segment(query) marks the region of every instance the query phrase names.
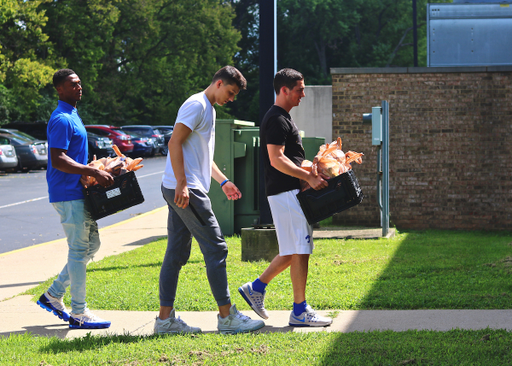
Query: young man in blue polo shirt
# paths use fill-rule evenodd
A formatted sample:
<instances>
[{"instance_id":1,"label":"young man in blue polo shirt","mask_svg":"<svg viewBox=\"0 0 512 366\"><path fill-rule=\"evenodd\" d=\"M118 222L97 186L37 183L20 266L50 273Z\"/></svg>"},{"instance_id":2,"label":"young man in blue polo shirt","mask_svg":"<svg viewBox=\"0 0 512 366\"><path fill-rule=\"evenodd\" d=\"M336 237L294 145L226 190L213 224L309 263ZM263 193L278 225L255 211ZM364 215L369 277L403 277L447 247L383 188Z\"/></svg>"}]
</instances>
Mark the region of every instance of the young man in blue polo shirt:
<instances>
[{"instance_id":1,"label":"young man in blue polo shirt","mask_svg":"<svg viewBox=\"0 0 512 366\"><path fill-rule=\"evenodd\" d=\"M69 69L60 69L53 75L53 83L59 95L58 106L52 114L47 127L48 143L50 154L47 171L47 179L50 202L59 214L68 241L68 260L58 277L41 297L37 303L43 308L69 323L70 328L94 329L110 327L111 323L92 314L86 306L86 265L100 247L100 243L97 223L92 218L84 202L83 188L80 182L81 175L93 176L101 186L111 186L114 181L109 173L87 165L88 149L86 130L76 108L77 103L82 98L82 88L80 79L74 71ZM71 302L71 313L65 308L62 298L68 286L70 286Z\"/></svg>"}]
</instances>

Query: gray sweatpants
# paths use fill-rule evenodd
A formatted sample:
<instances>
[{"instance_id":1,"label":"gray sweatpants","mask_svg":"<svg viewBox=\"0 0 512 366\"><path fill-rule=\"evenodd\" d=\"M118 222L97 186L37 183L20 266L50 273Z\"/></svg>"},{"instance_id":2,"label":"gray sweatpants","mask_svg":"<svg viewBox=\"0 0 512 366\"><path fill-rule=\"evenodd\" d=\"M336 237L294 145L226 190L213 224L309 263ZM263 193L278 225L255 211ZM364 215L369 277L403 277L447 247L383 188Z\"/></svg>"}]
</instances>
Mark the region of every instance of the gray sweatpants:
<instances>
[{"instance_id":1,"label":"gray sweatpants","mask_svg":"<svg viewBox=\"0 0 512 366\"><path fill-rule=\"evenodd\" d=\"M211 207L210 199L206 194L196 189L189 189L189 206L183 209L174 204L175 190L162 187L161 188L169 209L167 226L168 234L168 243L160 274L159 287L160 306L174 306L179 274L182 266L186 264L190 256L192 237L197 240L205 261L208 281L212 292L218 306L230 304L230 296L227 279L226 268L226 261L228 249L219 225Z\"/></svg>"}]
</instances>

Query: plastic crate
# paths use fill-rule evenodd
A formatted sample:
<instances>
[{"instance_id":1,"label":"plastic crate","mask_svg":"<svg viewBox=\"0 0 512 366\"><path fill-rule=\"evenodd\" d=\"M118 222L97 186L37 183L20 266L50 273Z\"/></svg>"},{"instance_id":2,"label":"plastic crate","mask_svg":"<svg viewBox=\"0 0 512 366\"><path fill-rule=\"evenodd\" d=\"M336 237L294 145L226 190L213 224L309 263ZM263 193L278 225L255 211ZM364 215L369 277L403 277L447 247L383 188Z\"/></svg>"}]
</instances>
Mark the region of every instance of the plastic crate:
<instances>
[{"instance_id":1,"label":"plastic crate","mask_svg":"<svg viewBox=\"0 0 512 366\"><path fill-rule=\"evenodd\" d=\"M297 196L308 223L312 225L316 223L332 216L335 214L348 209L362 202L364 197L356 177L352 169L338 176L328 180L328 187L319 190L315 190L311 188L297 194Z\"/></svg>"},{"instance_id":2,"label":"plastic crate","mask_svg":"<svg viewBox=\"0 0 512 366\"><path fill-rule=\"evenodd\" d=\"M99 219L144 202L144 199L134 172L131 171L114 178L114 185L105 188L99 185L95 185L84 190L85 199L93 219L97 220Z\"/></svg>"}]
</instances>

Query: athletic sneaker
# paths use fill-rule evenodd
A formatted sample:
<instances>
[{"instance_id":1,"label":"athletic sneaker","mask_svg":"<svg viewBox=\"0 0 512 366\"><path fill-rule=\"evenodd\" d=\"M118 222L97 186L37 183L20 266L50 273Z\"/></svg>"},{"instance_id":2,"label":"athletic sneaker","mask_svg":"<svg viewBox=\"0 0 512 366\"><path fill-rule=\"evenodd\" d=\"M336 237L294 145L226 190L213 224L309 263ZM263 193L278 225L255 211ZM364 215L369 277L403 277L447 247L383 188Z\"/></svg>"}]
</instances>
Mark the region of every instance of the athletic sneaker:
<instances>
[{"instance_id":1,"label":"athletic sneaker","mask_svg":"<svg viewBox=\"0 0 512 366\"><path fill-rule=\"evenodd\" d=\"M100 318L95 315L91 313L89 309L86 309L83 313L79 314L75 314L71 313L69 320L69 328L88 329L95 329L110 328L111 322Z\"/></svg>"},{"instance_id":2,"label":"athletic sneaker","mask_svg":"<svg viewBox=\"0 0 512 366\"><path fill-rule=\"evenodd\" d=\"M59 318L68 323L70 315L63 302L61 298L56 298L50 295L48 291L42 294L37 302L38 305L49 312L51 312Z\"/></svg>"},{"instance_id":3,"label":"athletic sneaker","mask_svg":"<svg viewBox=\"0 0 512 366\"><path fill-rule=\"evenodd\" d=\"M175 309L173 308L170 314L170 317L164 320L157 317L155 321L154 329L154 333L162 335L163 334L196 333L200 333L201 329L197 327L192 327L187 325L180 317L176 318L175 315Z\"/></svg>"},{"instance_id":4,"label":"athletic sneaker","mask_svg":"<svg viewBox=\"0 0 512 366\"><path fill-rule=\"evenodd\" d=\"M222 319L218 314L218 329L221 334L233 334L249 332L257 330L261 328L265 325L263 321L259 320L253 320L247 316L244 315L237 310L235 304L233 304L230 309L230 315Z\"/></svg>"},{"instance_id":5,"label":"athletic sneaker","mask_svg":"<svg viewBox=\"0 0 512 366\"><path fill-rule=\"evenodd\" d=\"M289 325L295 327L323 327L328 326L332 324L332 318L324 317L320 316L307 304L306 311L299 316L295 316L293 310L290 315L289 321Z\"/></svg>"},{"instance_id":6,"label":"athletic sneaker","mask_svg":"<svg viewBox=\"0 0 512 366\"><path fill-rule=\"evenodd\" d=\"M259 316L264 319L268 319L268 313L264 307L264 302L265 292L261 293L253 290L251 281L238 288L238 290L244 299Z\"/></svg>"}]
</instances>

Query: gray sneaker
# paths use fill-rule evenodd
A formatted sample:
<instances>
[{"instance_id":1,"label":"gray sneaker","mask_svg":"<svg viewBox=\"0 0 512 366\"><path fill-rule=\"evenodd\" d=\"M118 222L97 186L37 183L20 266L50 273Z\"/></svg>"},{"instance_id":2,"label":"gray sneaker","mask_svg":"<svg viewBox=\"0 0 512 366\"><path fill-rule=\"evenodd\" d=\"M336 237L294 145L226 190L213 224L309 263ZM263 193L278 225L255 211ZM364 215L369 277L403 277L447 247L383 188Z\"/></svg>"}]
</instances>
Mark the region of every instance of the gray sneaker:
<instances>
[{"instance_id":1,"label":"gray sneaker","mask_svg":"<svg viewBox=\"0 0 512 366\"><path fill-rule=\"evenodd\" d=\"M160 335L165 334L196 333L200 333L201 329L197 327L192 327L187 325L180 317L176 318L175 315L175 309L173 308L171 312L170 317L164 320L157 317L155 321L154 329L154 333Z\"/></svg>"},{"instance_id":2,"label":"gray sneaker","mask_svg":"<svg viewBox=\"0 0 512 366\"><path fill-rule=\"evenodd\" d=\"M238 290L241 295L245 300L251 307L260 317L264 319L268 319L268 313L264 307L264 302L265 292L261 293L253 290L251 281L238 288Z\"/></svg>"},{"instance_id":3,"label":"gray sneaker","mask_svg":"<svg viewBox=\"0 0 512 366\"><path fill-rule=\"evenodd\" d=\"M295 316L293 310L290 315L289 321L289 325L293 327L323 327L328 326L332 324L332 318L324 317L320 316L308 305L305 312L304 312L299 316Z\"/></svg>"},{"instance_id":4,"label":"gray sneaker","mask_svg":"<svg viewBox=\"0 0 512 366\"><path fill-rule=\"evenodd\" d=\"M218 329L221 334L231 334L244 333L254 331L264 327L264 322L260 320L253 320L239 312L236 308L235 304L233 304L230 309L230 314L226 318L222 318L218 314Z\"/></svg>"}]
</instances>

